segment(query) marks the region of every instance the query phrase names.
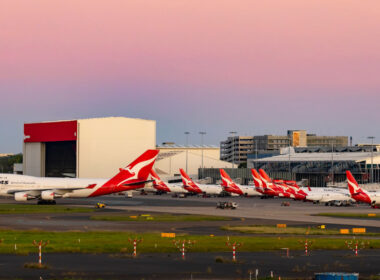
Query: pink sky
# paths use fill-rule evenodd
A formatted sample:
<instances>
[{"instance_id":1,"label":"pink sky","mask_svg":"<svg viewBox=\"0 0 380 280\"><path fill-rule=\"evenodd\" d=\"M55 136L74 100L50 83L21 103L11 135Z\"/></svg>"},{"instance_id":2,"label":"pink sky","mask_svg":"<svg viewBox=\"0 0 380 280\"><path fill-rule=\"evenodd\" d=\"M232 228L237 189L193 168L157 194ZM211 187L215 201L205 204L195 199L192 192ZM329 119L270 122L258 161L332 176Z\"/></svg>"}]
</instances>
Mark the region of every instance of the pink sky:
<instances>
[{"instance_id":1,"label":"pink sky","mask_svg":"<svg viewBox=\"0 0 380 280\"><path fill-rule=\"evenodd\" d=\"M325 119L340 118L345 134L365 134L372 126L367 122L366 131L359 125L366 120L380 117L376 111L380 98L380 2L376 0L361 1L343 0L317 1L294 0L236 1L214 0L134 0L107 1L89 0L56 1L46 0L0 0L0 89L3 104L22 104L24 113L15 126L24 121L92 116L100 112L105 115L128 114L128 110L141 117L146 116L161 121L163 130L166 122L178 129L173 123L170 108L185 106L190 108L182 120L190 127L198 127L213 109L217 118L209 122L210 127L222 121L228 107L225 103L232 95L245 100L244 104L234 103L245 111L255 109L261 114L252 116L255 120L265 112L259 104L267 101L277 111L267 114L264 124L269 134L295 126L325 133L334 133L333 127L324 129ZM229 126L242 122L235 130L249 132L258 131L250 127L249 113L244 113L240 118L236 117ZM79 106L58 113L54 103L69 105L71 99L80 100ZM358 109L363 122L346 113L349 109ZM344 121L353 121L359 131L351 132ZM288 113L283 124L276 123L283 113ZM303 123L297 114L310 114ZM90 104L92 109L81 110L83 104ZM154 114L158 101L164 106ZM188 119L188 114L195 113L194 122ZM221 134L209 141L217 144ZM154 106L145 102L150 99L156 101ZM36 102L35 109L29 108L30 102ZM337 111L333 114L334 106L328 102L335 102ZM38 106L44 109L52 107L43 114ZM119 107L122 101L127 101L124 108ZM230 128L220 126L224 133ZM127 106L133 101L133 109ZM316 111L310 112L314 104ZM183 109L173 112L181 114Z\"/></svg>"}]
</instances>

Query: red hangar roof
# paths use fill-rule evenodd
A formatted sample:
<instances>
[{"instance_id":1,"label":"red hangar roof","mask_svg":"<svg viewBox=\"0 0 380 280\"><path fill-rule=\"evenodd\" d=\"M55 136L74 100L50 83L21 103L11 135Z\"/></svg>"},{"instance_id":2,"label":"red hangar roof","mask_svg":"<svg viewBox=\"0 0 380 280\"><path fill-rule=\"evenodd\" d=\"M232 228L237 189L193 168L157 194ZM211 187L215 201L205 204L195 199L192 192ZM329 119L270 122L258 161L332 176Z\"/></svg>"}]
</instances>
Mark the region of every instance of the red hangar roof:
<instances>
[{"instance_id":1,"label":"red hangar roof","mask_svg":"<svg viewBox=\"0 0 380 280\"><path fill-rule=\"evenodd\" d=\"M31 142L46 142L69 141L73 141L77 140L77 120L72 121L66 121L50 122L32 123L24 124L24 143Z\"/></svg>"}]
</instances>

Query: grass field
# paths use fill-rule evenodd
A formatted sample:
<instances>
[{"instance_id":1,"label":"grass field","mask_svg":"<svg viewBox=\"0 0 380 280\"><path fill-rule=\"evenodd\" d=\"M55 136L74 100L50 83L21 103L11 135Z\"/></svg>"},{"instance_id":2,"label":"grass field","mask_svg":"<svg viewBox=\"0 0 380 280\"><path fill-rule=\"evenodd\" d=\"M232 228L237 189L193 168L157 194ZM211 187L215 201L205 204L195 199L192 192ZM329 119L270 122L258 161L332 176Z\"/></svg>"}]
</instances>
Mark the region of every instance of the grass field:
<instances>
[{"instance_id":1,"label":"grass field","mask_svg":"<svg viewBox=\"0 0 380 280\"><path fill-rule=\"evenodd\" d=\"M48 205L26 204L0 204L0 214L21 214L44 213L81 213L94 212L96 208L76 207L70 207L58 205Z\"/></svg>"},{"instance_id":2,"label":"grass field","mask_svg":"<svg viewBox=\"0 0 380 280\"><path fill-rule=\"evenodd\" d=\"M373 213L321 213L314 215L316 216L320 216L335 217L352 218L356 218L375 219L380 219L380 213L375 213L371 212Z\"/></svg>"},{"instance_id":3,"label":"grass field","mask_svg":"<svg viewBox=\"0 0 380 280\"><path fill-rule=\"evenodd\" d=\"M138 252L161 253L175 253L180 251L173 244L173 238L162 238L159 233L146 233L140 234L124 232L54 232L32 231L4 231L0 231L0 238L4 240L0 245L0 253L5 254L21 254L36 253L38 249L33 246L33 240L51 241L42 251L46 252L69 253L132 253L132 244L128 243L128 238L142 238L143 240L138 246ZM304 248L303 239L295 237L257 237L236 236L229 238L232 242L236 241L244 244L237 250L246 252L255 251L278 250L282 248L290 248L290 250L301 250ZM195 252L222 252L229 251L225 244L227 240L227 236L194 236L185 235L176 237L177 240L191 240L196 242L188 251ZM314 240L311 250L318 249L347 249L345 242L346 239L336 238L319 238ZM370 242L368 248L380 248L380 239L365 239ZM17 244L17 250L15 250L15 244Z\"/></svg>"},{"instance_id":4,"label":"grass field","mask_svg":"<svg viewBox=\"0 0 380 280\"><path fill-rule=\"evenodd\" d=\"M274 226L248 225L250 226L224 226L220 228L228 231L236 231L242 233L263 234L267 234L300 235L340 235L340 229L324 229L316 228L294 227L278 228ZM380 233L365 233L365 235L378 236Z\"/></svg>"},{"instance_id":5,"label":"grass field","mask_svg":"<svg viewBox=\"0 0 380 280\"><path fill-rule=\"evenodd\" d=\"M183 222L204 221L228 221L232 218L216 216L198 215L184 215L162 214L147 214L145 215L101 215L91 216L91 220L106 221L131 221L144 222L148 221L165 222Z\"/></svg>"}]
</instances>

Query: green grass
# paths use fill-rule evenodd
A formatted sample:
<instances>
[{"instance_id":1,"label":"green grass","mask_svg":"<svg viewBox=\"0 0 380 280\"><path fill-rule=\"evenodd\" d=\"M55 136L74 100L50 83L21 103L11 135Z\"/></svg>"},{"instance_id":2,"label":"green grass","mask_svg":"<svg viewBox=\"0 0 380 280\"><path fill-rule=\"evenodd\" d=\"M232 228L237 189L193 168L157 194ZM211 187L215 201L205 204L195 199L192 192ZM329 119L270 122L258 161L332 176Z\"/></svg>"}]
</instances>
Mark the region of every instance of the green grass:
<instances>
[{"instance_id":1,"label":"green grass","mask_svg":"<svg viewBox=\"0 0 380 280\"><path fill-rule=\"evenodd\" d=\"M91 216L90 220L107 221L129 221L144 222L148 221L163 222L183 222L206 221L228 221L232 219L230 218L217 216L195 215L183 215L161 214L148 214L144 215L97 215Z\"/></svg>"},{"instance_id":2,"label":"green grass","mask_svg":"<svg viewBox=\"0 0 380 280\"><path fill-rule=\"evenodd\" d=\"M1 230L0 237L4 241L0 246L0 254L26 254L39 252L37 248L33 246L33 240L51 241L43 250L43 252L68 253L87 253L132 254L132 245L128 242L128 238L142 238L143 242L138 245L138 253L179 253L179 251L173 244L173 238L162 238L159 233L146 233L140 234L129 232L55 232L33 231L21 231ZM236 241L244 244L237 250L247 252L273 250L281 250L281 248L290 248L290 250L301 250L304 248L303 239L296 237L262 237L232 236L229 241ZM230 251L225 244L227 240L227 236L205 236L183 235L176 238L177 239L195 240L195 244L190 248L189 252L221 252ZM347 249L345 242L346 239L336 238L317 238L310 249ZM370 243L369 248L380 248L380 239L365 239ZM14 244L17 244L17 250L14 249Z\"/></svg>"},{"instance_id":3,"label":"green grass","mask_svg":"<svg viewBox=\"0 0 380 280\"><path fill-rule=\"evenodd\" d=\"M377 215L375 216L371 216L367 215L370 213L320 213L318 214L313 215L316 216L320 216L335 217L352 218L357 218L374 219L380 219L380 213L378 214L374 213Z\"/></svg>"},{"instance_id":4,"label":"green grass","mask_svg":"<svg viewBox=\"0 0 380 280\"><path fill-rule=\"evenodd\" d=\"M94 212L96 208L76 207L70 207L58 205L48 205L26 204L0 204L0 214L21 214L44 213L81 213Z\"/></svg>"}]
</instances>

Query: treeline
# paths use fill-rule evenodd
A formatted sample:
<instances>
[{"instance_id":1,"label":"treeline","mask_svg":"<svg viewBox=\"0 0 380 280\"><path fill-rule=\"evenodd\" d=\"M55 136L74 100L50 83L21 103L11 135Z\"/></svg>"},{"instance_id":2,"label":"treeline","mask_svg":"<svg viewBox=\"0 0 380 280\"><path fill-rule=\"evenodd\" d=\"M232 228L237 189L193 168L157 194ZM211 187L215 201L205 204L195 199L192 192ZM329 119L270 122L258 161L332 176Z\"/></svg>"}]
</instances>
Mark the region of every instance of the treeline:
<instances>
[{"instance_id":1,"label":"treeline","mask_svg":"<svg viewBox=\"0 0 380 280\"><path fill-rule=\"evenodd\" d=\"M3 173L13 173L13 165L16 163L22 163L23 161L23 156L20 152L20 154L12 155L13 156L0 157L0 172Z\"/></svg>"}]
</instances>

